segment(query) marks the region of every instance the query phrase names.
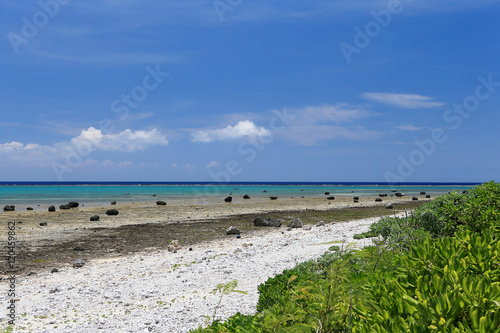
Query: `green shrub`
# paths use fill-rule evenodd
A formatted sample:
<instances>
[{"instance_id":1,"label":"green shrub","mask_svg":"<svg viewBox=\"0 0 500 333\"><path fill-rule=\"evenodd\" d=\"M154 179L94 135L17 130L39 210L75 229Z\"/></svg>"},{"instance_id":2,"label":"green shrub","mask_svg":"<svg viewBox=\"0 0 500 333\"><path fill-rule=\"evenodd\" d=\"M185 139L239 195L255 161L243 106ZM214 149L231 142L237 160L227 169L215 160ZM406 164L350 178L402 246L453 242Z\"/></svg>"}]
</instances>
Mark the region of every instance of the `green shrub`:
<instances>
[{"instance_id":1,"label":"green shrub","mask_svg":"<svg viewBox=\"0 0 500 333\"><path fill-rule=\"evenodd\" d=\"M500 332L500 241L489 235L480 235L468 232L459 232L456 238L445 238L436 240L428 239L421 242L409 252L396 258L395 264L398 268L394 274L379 272L368 277L368 282L364 288L366 298L355 305L358 322L354 326L352 332L482 332Z\"/></svg>"},{"instance_id":2,"label":"green shrub","mask_svg":"<svg viewBox=\"0 0 500 333\"><path fill-rule=\"evenodd\" d=\"M500 230L500 184L491 181L472 188L465 193L455 190L438 197L432 201L416 208L411 215L404 217L389 217L383 218L378 222L371 225L370 232L376 235L380 235L391 248L396 249L407 250L418 240L429 236L436 238L453 236L456 232L467 230L480 233L486 232L492 234L499 234Z\"/></svg>"},{"instance_id":3,"label":"green shrub","mask_svg":"<svg viewBox=\"0 0 500 333\"><path fill-rule=\"evenodd\" d=\"M300 264L289 270L285 270L280 274L274 277L269 278L265 283L258 286L259 296L257 307L257 311L261 312L271 307L276 304L283 304L289 301L285 296L288 289L296 285L301 281L317 281L326 277L328 267L343 254L340 252L328 252L316 260L311 260ZM292 276L300 277L292 282L289 281Z\"/></svg>"}]
</instances>

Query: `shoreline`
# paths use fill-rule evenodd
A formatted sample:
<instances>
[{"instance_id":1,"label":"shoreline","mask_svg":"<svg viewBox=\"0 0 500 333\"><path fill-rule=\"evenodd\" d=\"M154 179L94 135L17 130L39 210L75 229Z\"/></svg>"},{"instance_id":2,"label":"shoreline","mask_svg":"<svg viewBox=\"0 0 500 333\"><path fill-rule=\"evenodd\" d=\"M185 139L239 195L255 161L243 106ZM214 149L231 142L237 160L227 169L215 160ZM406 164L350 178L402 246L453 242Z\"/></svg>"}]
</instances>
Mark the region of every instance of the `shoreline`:
<instances>
[{"instance_id":1,"label":"shoreline","mask_svg":"<svg viewBox=\"0 0 500 333\"><path fill-rule=\"evenodd\" d=\"M175 253L162 249L152 249L111 258L98 258L90 260L81 268L73 268L69 263L59 266L57 273L41 272L35 275L18 277L17 282L17 309L16 332L87 332L97 330L105 332L186 332L205 323L205 315L211 315L219 300L217 295L211 293L217 284L237 280L239 290L247 291L248 295L230 294L224 298L217 312L217 319L224 319L236 313L253 314L258 300L257 286L271 277L302 262L319 257L333 244L343 247L371 245L371 239L353 240L353 235L367 230L370 224L380 219L376 217L340 223L328 223L324 226L313 226L309 231L303 228L286 231L286 227L276 228L262 228L250 233L242 233L241 239L228 236L198 244L190 251L185 245ZM0 312L0 326L6 324L4 314ZM5 295L0 294L0 304L7 301ZM7 288L5 279L0 282L2 289Z\"/></svg>"},{"instance_id":2,"label":"shoreline","mask_svg":"<svg viewBox=\"0 0 500 333\"><path fill-rule=\"evenodd\" d=\"M408 197L396 198L386 198L381 202L375 202L375 197L362 197L358 203L353 203L352 198L338 198L333 200L322 198L304 198L269 200L236 200L231 203L217 202L205 205L199 205L188 202L170 203L165 206L159 206L154 203L144 204L122 204L91 207L86 206L56 212L40 211L7 212L0 215L0 221L9 222L16 221L17 254L19 261L18 274L26 274L32 271L45 271L78 258L114 257L126 254L139 252L148 248L166 249L170 240L179 240L183 246L189 246L210 240L226 238L225 231L229 226L239 227L242 232L251 233L258 230L253 224L253 219L258 216L281 218L285 223L298 216L306 223L311 223L316 219L323 220L327 223L347 221L352 219L375 216L390 215L407 207L414 207L431 199L420 198L417 202ZM119 211L119 216L106 216L105 211L112 208ZM6 272L6 260L4 255L0 261L0 272ZM90 216L99 215L101 221L91 222ZM394 203L394 209L389 210L384 207L389 202ZM73 251L77 246L84 248L83 252Z\"/></svg>"}]
</instances>

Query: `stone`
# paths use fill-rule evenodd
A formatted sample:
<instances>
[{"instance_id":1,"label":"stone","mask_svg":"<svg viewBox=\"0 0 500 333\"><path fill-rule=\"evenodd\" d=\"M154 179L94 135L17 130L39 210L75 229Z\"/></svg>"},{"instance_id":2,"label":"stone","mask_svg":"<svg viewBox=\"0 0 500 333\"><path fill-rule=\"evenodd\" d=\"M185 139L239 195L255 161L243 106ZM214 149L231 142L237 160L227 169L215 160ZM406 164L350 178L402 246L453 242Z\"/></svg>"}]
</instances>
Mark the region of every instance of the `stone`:
<instances>
[{"instance_id":1,"label":"stone","mask_svg":"<svg viewBox=\"0 0 500 333\"><path fill-rule=\"evenodd\" d=\"M60 205L59 209L60 208L62 210L68 210L72 208L68 205L66 204L64 205Z\"/></svg>"},{"instance_id":2,"label":"stone","mask_svg":"<svg viewBox=\"0 0 500 333\"><path fill-rule=\"evenodd\" d=\"M353 201L354 203L358 203L359 201L359 199L354 199Z\"/></svg>"},{"instance_id":3,"label":"stone","mask_svg":"<svg viewBox=\"0 0 500 333\"><path fill-rule=\"evenodd\" d=\"M115 205L118 203L115 201L113 201L112 200L111 205Z\"/></svg>"},{"instance_id":4,"label":"stone","mask_svg":"<svg viewBox=\"0 0 500 333\"><path fill-rule=\"evenodd\" d=\"M235 228L237 227L231 226L226 230L226 235L239 235L240 233L239 229Z\"/></svg>"},{"instance_id":5,"label":"stone","mask_svg":"<svg viewBox=\"0 0 500 333\"><path fill-rule=\"evenodd\" d=\"M427 192L424 191L420 192L420 195L426 195L426 193Z\"/></svg>"},{"instance_id":6,"label":"stone","mask_svg":"<svg viewBox=\"0 0 500 333\"><path fill-rule=\"evenodd\" d=\"M327 195L330 195L330 192L326 192L323 194Z\"/></svg>"},{"instance_id":7,"label":"stone","mask_svg":"<svg viewBox=\"0 0 500 333\"><path fill-rule=\"evenodd\" d=\"M236 238L239 239L241 239L241 235L238 234Z\"/></svg>"},{"instance_id":8,"label":"stone","mask_svg":"<svg viewBox=\"0 0 500 333\"><path fill-rule=\"evenodd\" d=\"M414 196L412 198L413 201L417 201L418 199L418 197Z\"/></svg>"},{"instance_id":9,"label":"stone","mask_svg":"<svg viewBox=\"0 0 500 333\"><path fill-rule=\"evenodd\" d=\"M6 205L3 210L6 212L11 211L15 211L15 206L13 205Z\"/></svg>"},{"instance_id":10,"label":"stone","mask_svg":"<svg viewBox=\"0 0 500 333\"><path fill-rule=\"evenodd\" d=\"M29 211L33 211L35 209L32 207L27 207L26 209Z\"/></svg>"},{"instance_id":11,"label":"stone","mask_svg":"<svg viewBox=\"0 0 500 333\"><path fill-rule=\"evenodd\" d=\"M73 251L85 251L85 249L81 246L75 246L77 247L73 248Z\"/></svg>"},{"instance_id":12,"label":"stone","mask_svg":"<svg viewBox=\"0 0 500 333\"><path fill-rule=\"evenodd\" d=\"M402 197L405 195L403 193L399 192L398 192L394 194L398 197Z\"/></svg>"},{"instance_id":13,"label":"stone","mask_svg":"<svg viewBox=\"0 0 500 333\"><path fill-rule=\"evenodd\" d=\"M378 197L380 198L376 198L375 201L376 202L381 202L382 200L382 198Z\"/></svg>"},{"instance_id":14,"label":"stone","mask_svg":"<svg viewBox=\"0 0 500 333\"><path fill-rule=\"evenodd\" d=\"M312 228L312 226L310 225L305 225L304 227L303 225L303 230L311 230Z\"/></svg>"},{"instance_id":15,"label":"stone","mask_svg":"<svg viewBox=\"0 0 500 333\"><path fill-rule=\"evenodd\" d=\"M326 199L329 200L335 200L335 197L334 196L330 196Z\"/></svg>"},{"instance_id":16,"label":"stone","mask_svg":"<svg viewBox=\"0 0 500 333\"><path fill-rule=\"evenodd\" d=\"M359 200L359 196L355 196L354 195L353 200Z\"/></svg>"},{"instance_id":17,"label":"stone","mask_svg":"<svg viewBox=\"0 0 500 333\"><path fill-rule=\"evenodd\" d=\"M172 240L168 246L167 247L168 251L176 253L177 251L177 250L181 249L181 246L178 240Z\"/></svg>"},{"instance_id":18,"label":"stone","mask_svg":"<svg viewBox=\"0 0 500 333\"><path fill-rule=\"evenodd\" d=\"M75 208L79 207L79 203L77 202L69 202L67 205L71 208Z\"/></svg>"},{"instance_id":19,"label":"stone","mask_svg":"<svg viewBox=\"0 0 500 333\"><path fill-rule=\"evenodd\" d=\"M232 198L233 197L229 196L225 198L224 201L225 202L232 202Z\"/></svg>"},{"instance_id":20,"label":"stone","mask_svg":"<svg viewBox=\"0 0 500 333\"><path fill-rule=\"evenodd\" d=\"M386 209L393 209L393 204L392 203L388 203L385 205Z\"/></svg>"},{"instance_id":21,"label":"stone","mask_svg":"<svg viewBox=\"0 0 500 333\"><path fill-rule=\"evenodd\" d=\"M90 217L90 221L94 222L96 221L100 221L100 216L96 215Z\"/></svg>"},{"instance_id":22,"label":"stone","mask_svg":"<svg viewBox=\"0 0 500 333\"><path fill-rule=\"evenodd\" d=\"M165 206L167 203L164 201L159 201L161 200L157 201L156 200L156 204L161 206Z\"/></svg>"},{"instance_id":23,"label":"stone","mask_svg":"<svg viewBox=\"0 0 500 333\"><path fill-rule=\"evenodd\" d=\"M431 195L427 194L426 197L427 198L431 198Z\"/></svg>"},{"instance_id":24,"label":"stone","mask_svg":"<svg viewBox=\"0 0 500 333\"><path fill-rule=\"evenodd\" d=\"M250 196L246 194L246 195L243 196L244 199L250 199Z\"/></svg>"},{"instance_id":25,"label":"stone","mask_svg":"<svg viewBox=\"0 0 500 333\"><path fill-rule=\"evenodd\" d=\"M282 221L280 220L267 217L258 217L254 219L254 226L261 227L280 227L282 223Z\"/></svg>"},{"instance_id":26,"label":"stone","mask_svg":"<svg viewBox=\"0 0 500 333\"><path fill-rule=\"evenodd\" d=\"M107 215L110 216L115 216L119 214L119 211L115 209L108 209L106 212Z\"/></svg>"},{"instance_id":27,"label":"stone","mask_svg":"<svg viewBox=\"0 0 500 333\"><path fill-rule=\"evenodd\" d=\"M82 259L77 259L73 264L73 268L80 268L84 266L85 265L85 261Z\"/></svg>"},{"instance_id":28,"label":"stone","mask_svg":"<svg viewBox=\"0 0 500 333\"><path fill-rule=\"evenodd\" d=\"M290 231L294 230L290 227L289 227L285 230Z\"/></svg>"},{"instance_id":29,"label":"stone","mask_svg":"<svg viewBox=\"0 0 500 333\"><path fill-rule=\"evenodd\" d=\"M40 222L39 225L42 226L47 226L48 225L47 222Z\"/></svg>"},{"instance_id":30,"label":"stone","mask_svg":"<svg viewBox=\"0 0 500 333\"><path fill-rule=\"evenodd\" d=\"M56 273L60 271L56 268L54 268L50 270L50 273Z\"/></svg>"},{"instance_id":31,"label":"stone","mask_svg":"<svg viewBox=\"0 0 500 333\"><path fill-rule=\"evenodd\" d=\"M288 223L288 227L295 228L302 228L303 226L303 222L298 218L294 218L293 220Z\"/></svg>"},{"instance_id":32,"label":"stone","mask_svg":"<svg viewBox=\"0 0 500 333\"><path fill-rule=\"evenodd\" d=\"M316 225L316 227L322 227L326 225L327 224L323 221L319 221Z\"/></svg>"},{"instance_id":33,"label":"stone","mask_svg":"<svg viewBox=\"0 0 500 333\"><path fill-rule=\"evenodd\" d=\"M276 200L279 198L275 196L271 196L270 199L272 200Z\"/></svg>"},{"instance_id":34,"label":"stone","mask_svg":"<svg viewBox=\"0 0 500 333\"><path fill-rule=\"evenodd\" d=\"M56 210L55 205L54 207L53 205L49 207L48 210L50 212L55 212Z\"/></svg>"},{"instance_id":35,"label":"stone","mask_svg":"<svg viewBox=\"0 0 500 333\"><path fill-rule=\"evenodd\" d=\"M387 194L379 194L379 197L387 197Z\"/></svg>"}]
</instances>

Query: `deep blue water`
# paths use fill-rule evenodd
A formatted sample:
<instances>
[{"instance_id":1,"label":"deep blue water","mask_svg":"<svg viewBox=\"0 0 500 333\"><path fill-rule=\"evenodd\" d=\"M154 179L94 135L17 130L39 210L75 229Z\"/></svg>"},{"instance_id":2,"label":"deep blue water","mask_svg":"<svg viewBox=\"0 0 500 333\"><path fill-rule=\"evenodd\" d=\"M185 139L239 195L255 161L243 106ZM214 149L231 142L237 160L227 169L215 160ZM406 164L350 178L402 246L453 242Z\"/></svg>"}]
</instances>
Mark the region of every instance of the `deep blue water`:
<instances>
[{"instance_id":1,"label":"deep blue water","mask_svg":"<svg viewBox=\"0 0 500 333\"><path fill-rule=\"evenodd\" d=\"M355 194L361 196L376 195L380 193L390 193L391 189L403 192L407 195L415 195L423 191L432 195L437 195L445 193L453 189L467 189L479 183L412 183L398 184L374 183L336 182L238 182L218 184L211 182L63 182L0 182L0 205L15 204L22 205L27 204L34 205L61 204L70 201L92 204L108 202L114 200L121 202L151 202L159 199L168 200L190 199L200 201L230 194L237 197L247 194L254 197L266 197L274 195L284 197L323 197L325 192L329 192L333 195L342 196Z\"/></svg>"}]
</instances>

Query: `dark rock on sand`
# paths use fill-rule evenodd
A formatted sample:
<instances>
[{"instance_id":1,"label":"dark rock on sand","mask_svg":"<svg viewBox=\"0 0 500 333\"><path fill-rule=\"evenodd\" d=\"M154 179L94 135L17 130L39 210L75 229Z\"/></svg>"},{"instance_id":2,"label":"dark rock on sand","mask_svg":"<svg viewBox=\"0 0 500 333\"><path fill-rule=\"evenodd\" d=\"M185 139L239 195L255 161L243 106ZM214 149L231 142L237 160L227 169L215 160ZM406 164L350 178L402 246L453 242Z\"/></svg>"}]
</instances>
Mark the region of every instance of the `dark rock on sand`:
<instances>
[{"instance_id":1,"label":"dark rock on sand","mask_svg":"<svg viewBox=\"0 0 500 333\"><path fill-rule=\"evenodd\" d=\"M302 228L303 226L303 222L298 218L294 218L293 220L288 223L288 227L295 228Z\"/></svg>"},{"instance_id":2,"label":"dark rock on sand","mask_svg":"<svg viewBox=\"0 0 500 333\"><path fill-rule=\"evenodd\" d=\"M47 222L40 222L39 225L42 226L47 226L48 225Z\"/></svg>"},{"instance_id":3,"label":"dark rock on sand","mask_svg":"<svg viewBox=\"0 0 500 333\"><path fill-rule=\"evenodd\" d=\"M110 216L118 215L119 213L119 211L115 209L108 209L106 212L107 215Z\"/></svg>"},{"instance_id":4,"label":"dark rock on sand","mask_svg":"<svg viewBox=\"0 0 500 333\"><path fill-rule=\"evenodd\" d=\"M354 199L353 201L354 203L358 203L359 201L359 199Z\"/></svg>"},{"instance_id":5,"label":"dark rock on sand","mask_svg":"<svg viewBox=\"0 0 500 333\"><path fill-rule=\"evenodd\" d=\"M282 221L280 220L267 217L258 217L254 219L254 226L261 227L280 227L282 223Z\"/></svg>"},{"instance_id":6,"label":"dark rock on sand","mask_svg":"<svg viewBox=\"0 0 500 333\"><path fill-rule=\"evenodd\" d=\"M90 219L91 222L100 221L100 217L97 215L93 215L95 216L91 216Z\"/></svg>"},{"instance_id":7,"label":"dark rock on sand","mask_svg":"<svg viewBox=\"0 0 500 333\"><path fill-rule=\"evenodd\" d=\"M330 195L330 192L326 192L323 194L327 195Z\"/></svg>"},{"instance_id":8,"label":"dark rock on sand","mask_svg":"<svg viewBox=\"0 0 500 333\"><path fill-rule=\"evenodd\" d=\"M398 197L402 197L405 195L402 193L398 192L394 194Z\"/></svg>"},{"instance_id":9,"label":"dark rock on sand","mask_svg":"<svg viewBox=\"0 0 500 333\"><path fill-rule=\"evenodd\" d=\"M3 210L6 212L11 211L15 211L15 206L13 205L6 205Z\"/></svg>"},{"instance_id":10,"label":"dark rock on sand","mask_svg":"<svg viewBox=\"0 0 500 333\"><path fill-rule=\"evenodd\" d=\"M334 196L330 196L326 199L329 200L335 200L335 197Z\"/></svg>"},{"instance_id":11,"label":"dark rock on sand","mask_svg":"<svg viewBox=\"0 0 500 333\"><path fill-rule=\"evenodd\" d=\"M237 227L231 226L226 230L226 234L229 235L239 235L240 233L239 229L235 228Z\"/></svg>"},{"instance_id":12,"label":"dark rock on sand","mask_svg":"<svg viewBox=\"0 0 500 333\"><path fill-rule=\"evenodd\" d=\"M84 266L85 265L85 261L82 259L78 259L73 263L73 267L76 268L80 268Z\"/></svg>"},{"instance_id":13,"label":"dark rock on sand","mask_svg":"<svg viewBox=\"0 0 500 333\"><path fill-rule=\"evenodd\" d=\"M431 198L431 195L428 195L427 193L426 198Z\"/></svg>"},{"instance_id":14,"label":"dark rock on sand","mask_svg":"<svg viewBox=\"0 0 500 333\"><path fill-rule=\"evenodd\" d=\"M380 198L376 198L375 201L376 202L381 202L382 200L382 198L378 197Z\"/></svg>"},{"instance_id":15,"label":"dark rock on sand","mask_svg":"<svg viewBox=\"0 0 500 333\"><path fill-rule=\"evenodd\" d=\"M79 203L77 202L69 202L67 205L71 208L75 208L79 207Z\"/></svg>"},{"instance_id":16,"label":"dark rock on sand","mask_svg":"<svg viewBox=\"0 0 500 333\"><path fill-rule=\"evenodd\" d=\"M388 203L385 205L386 209L393 209L393 204L392 203Z\"/></svg>"},{"instance_id":17,"label":"dark rock on sand","mask_svg":"<svg viewBox=\"0 0 500 333\"><path fill-rule=\"evenodd\" d=\"M359 200L359 197L358 196L354 196L353 199L354 200Z\"/></svg>"},{"instance_id":18,"label":"dark rock on sand","mask_svg":"<svg viewBox=\"0 0 500 333\"><path fill-rule=\"evenodd\" d=\"M62 210L68 210L72 208L67 204L64 205L60 205L59 209L60 208Z\"/></svg>"},{"instance_id":19,"label":"dark rock on sand","mask_svg":"<svg viewBox=\"0 0 500 333\"><path fill-rule=\"evenodd\" d=\"M244 195L243 198L246 199L250 199L250 196L248 195Z\"/></svg>"},{"instance_id":20,"label":"dark rock on sand","mask_svg":"<svg viewBox=\"0 0 500 333\"><path fill-rule=\"evenodd\" d=\"M164 201L156 201L157 206L158 205L165 206L167 203Z\"/></svg>"},{"instance_id":21,"label":"dark rock on sand","mask_svg":"<svg viewBox=\"0 0 500 333\"><path fill-rule=\"evenodd\" d=\"M118 203L115 201L113 201L112 200L111 205L115 205Z\"/></svg>"},{"instance_id":22,"label":"dark rock on sand","mask_svg":"<svg viewBox=\"0 0 500 333\"><path fill-rule=\"evenodd\" d=\"M32 207L27 207L26 209L29 211L33 211L35 209Z\"/></svg>"},{"instance_id":23,"label":"dark rock on sand","mask_svg":"<svg viewBox=\"0 0 500 333\"><path fill-rule=\"evenodd\" d=\"M272 200L276 200L279 198L275 196L271 196L270 199Z\"/></svg>"},{"instance_id":24,"label":"dark rock on sand","mask_svg":"<svg viewBox=\"0 0 500 333\"><path fill-rule=\"evenodd\" d=\"M426 192L422 191L421 193L420 191L420 195L426 195Z\"/></svg>"},{"instance_id":25,"label":"dark rock on sand","mask_svg":"<svg viewBox=\"0 0 500 333\"><path fill-rule=\"evenodd\" d=\"M48 209L49 212L55 212L56 210L55 206L50 206Z\"/></svg>"},{"instance_id":26,"label":"dark rock on sand","mask_svg":"<svg viewBox=\"0 0 500 333\"><path fill-rule=\"evenodd\" d=\"M56 268L54 268L49 272L52 273L56 273L60 271Z\"/></svg>"},{"instance_id":27,"label":"dark rock on sand","mask_svg":"<svg viewBox=\"0 0 500 333\"><path fill-rule=\"evenodd\" d=\"M413 201L417 201L418 199L418 197L414 196L412 198Z\"/></svg>"},{"instance_id":28,"label":"dark rock on sand","mask_svg":"<svg viewBox=\"0 0 500 333\"><path fill-rule=\"evenodd\" d=\"M73 248L73 251L84 251L85 249L81 246L75 246L77 247Z\"/></svg>"},{"instance_id":29,"label":"dark rock on sand","mask_svg":"<svg viewBox=\"0 0 500 333\"><path fill-rule=\"evenodd\" d=\"M379 194L379 197L387 197L387 194Z\"/></svg>"},{"instance_id":30,"label":"dark rock on sand","mask_svg":"<svg viewBox=\"0 0 500 333\"><path fill-rule=\"evenodd\" d=\"M224 201L225 202L232 202L232 198L233 197L229 196L225 198Z\"/></svg>"}]
</instances>

